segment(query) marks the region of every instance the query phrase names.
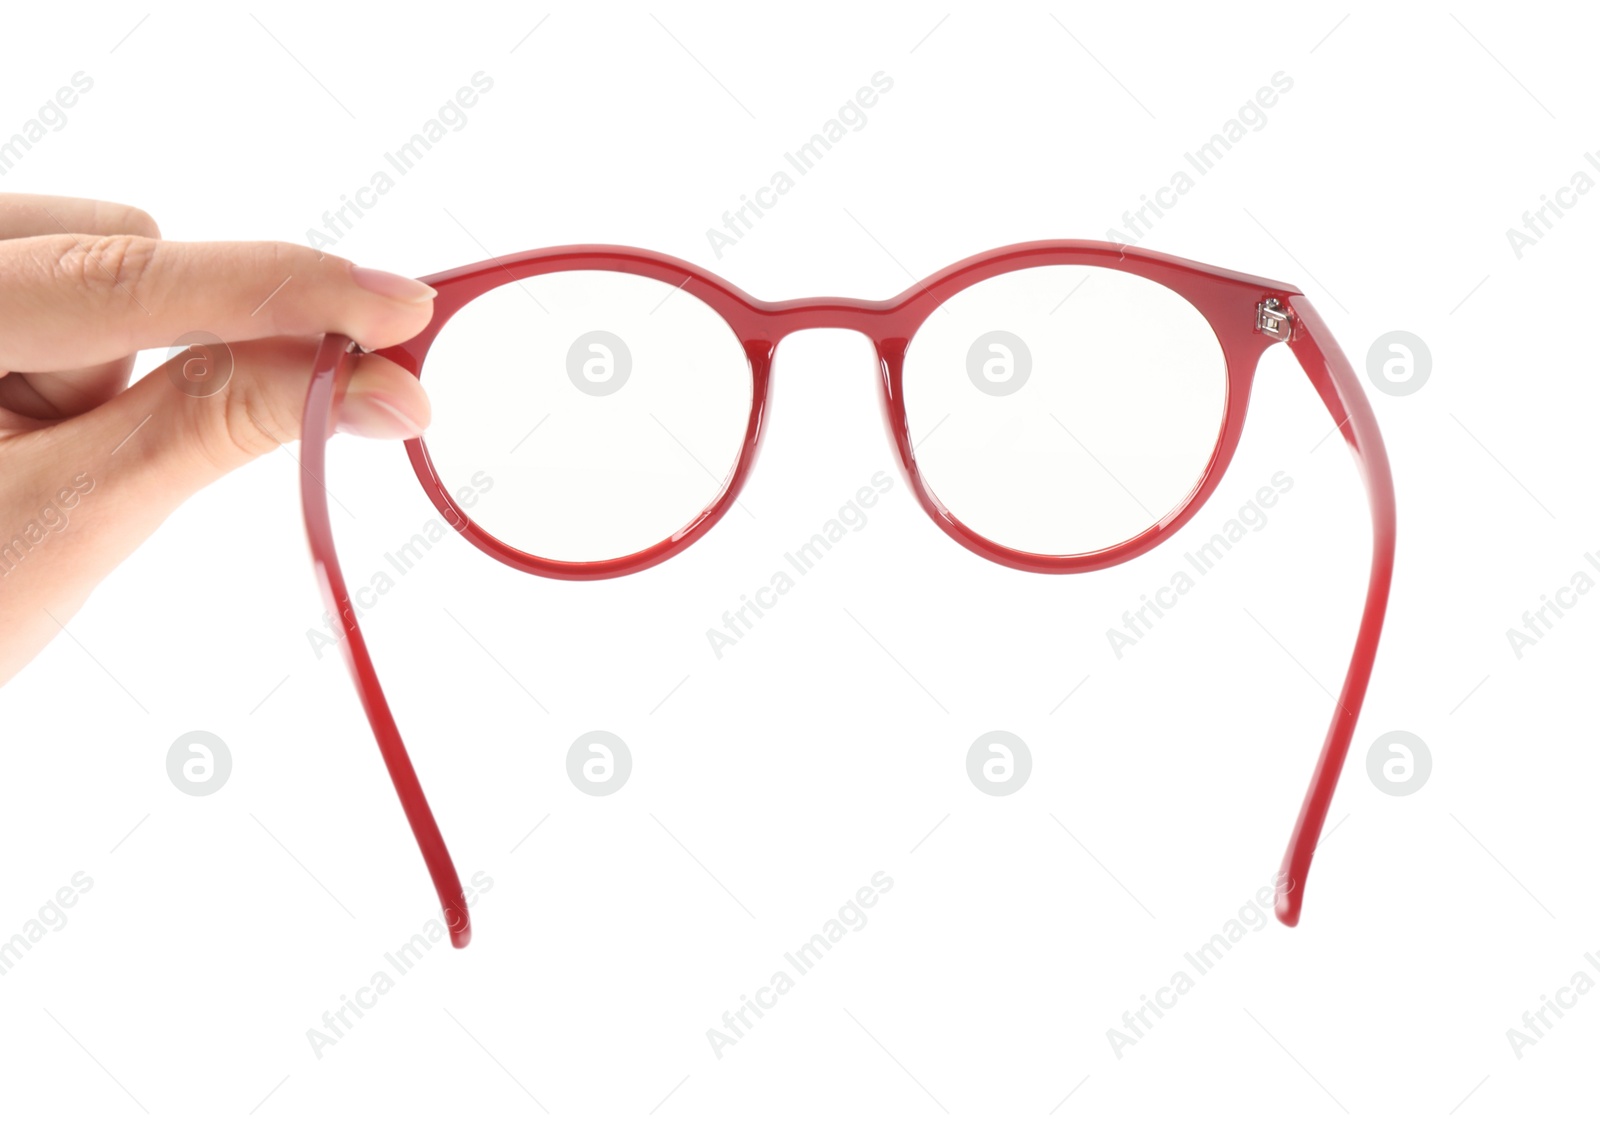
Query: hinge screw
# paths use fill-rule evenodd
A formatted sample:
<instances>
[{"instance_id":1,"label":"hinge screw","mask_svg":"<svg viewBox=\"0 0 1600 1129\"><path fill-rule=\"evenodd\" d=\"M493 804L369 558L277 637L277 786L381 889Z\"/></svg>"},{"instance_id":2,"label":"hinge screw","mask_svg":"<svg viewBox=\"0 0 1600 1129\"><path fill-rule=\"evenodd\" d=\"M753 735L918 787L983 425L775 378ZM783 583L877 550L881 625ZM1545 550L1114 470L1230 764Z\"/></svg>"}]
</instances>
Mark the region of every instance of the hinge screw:
<instances>
[{"instance_id":1,"label":"hinge screw","mask_svg":"<svg viewBox=\"0 0 1600 1129\"><path fill-rule=\"evenodd\" d=\"M1258 303L1256 329L1260 332L1276 341L1287 341L1290 335L1291 323L1291 315L1277 298L1269 298Z\"/></svg>"}]
</instances>

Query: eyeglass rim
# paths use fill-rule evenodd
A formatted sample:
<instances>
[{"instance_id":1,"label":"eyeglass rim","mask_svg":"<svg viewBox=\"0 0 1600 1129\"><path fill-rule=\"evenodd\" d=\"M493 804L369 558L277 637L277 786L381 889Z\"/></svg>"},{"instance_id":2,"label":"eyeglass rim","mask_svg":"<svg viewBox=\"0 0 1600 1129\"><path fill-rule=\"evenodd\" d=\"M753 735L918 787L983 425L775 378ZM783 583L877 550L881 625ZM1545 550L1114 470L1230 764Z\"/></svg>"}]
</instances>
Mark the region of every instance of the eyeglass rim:
<instances>
[{"instance_id":1,"label":"eyeglass rim","mask_svg":"<svg viewBox=\"0 0 1600 1129\"><path fill-rule=\"evenodd\" d=\"M956 262L885 301L830 297L776 301L757 299L712 272L669 255L635 247L596 244L552 247L486 260L423 278L437 291L431 323L412 340L379 352L421 380L432 345L446 324L473 300L493 290L542 274L572 271L610 271L654 279L699 299L727 324L745 351L751 378L750 409L738 457L715 499L673 535L633 553L600 561L570 561L535 555L497 537L465 514L452 498L423 437L406 441L407 454L424 492L447 523L480 550L502 564L542 577L573 580L612 579L654 567L686 550L713 529L735 504L760 452L770 395L772 362L777 345L789 334L809 327L854 329L871 339L880 366L879 399L884 423L901 469L924 513L955 542L991 562L1022 571L1060 575L1104 569L1144 555L1182 529L1217 488L1238 447L1259 357L1276 341L1258 328L1258 308L1268 300L1287 305L1302 292L1284 283L1131 246L1088 240L1047 240L1005 246ZM1090 266L1121 271L1162 285L1182 297L1203 316L1218 340L1226 368L1224 409L1215 444L1197 481L1185 497L1144 531L1120 542L1091 552L1055 555L1016 549L977 532L944 506L920 470L909 430L903 385L906 348L930 315L953 296L981 282L1014 271L1047 266Z\"/></svg>"}]
</instances>

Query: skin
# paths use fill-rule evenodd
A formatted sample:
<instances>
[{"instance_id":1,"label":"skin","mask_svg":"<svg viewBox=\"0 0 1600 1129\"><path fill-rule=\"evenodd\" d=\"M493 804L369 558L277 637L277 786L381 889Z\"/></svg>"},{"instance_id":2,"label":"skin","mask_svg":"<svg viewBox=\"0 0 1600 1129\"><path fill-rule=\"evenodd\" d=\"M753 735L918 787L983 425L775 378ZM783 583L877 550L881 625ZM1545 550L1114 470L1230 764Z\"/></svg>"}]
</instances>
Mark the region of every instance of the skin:
<instances>
[{"instance_id":1,"label":"skin","mask_svg":"<svg viewBox=\"0 0 1600 1129\"><path fill-rule=\"evenodd\" d=\"M28 546L19 564L0 560L0 685L25 666L76 613L96 585L194 492L299 435L300 417L317 342L324 332L343 332L369 350L401 343L420 332L431 318L433 291L414 280L370 270L302 246L276 243L179 243L162 240L154 219L134 207L88 200L0 194L0 551L31 527L36 535L81 474L94 484L63 513L67 524ZM413 376L386 360L365 354L356 360L339 400L339 430L392 441L419 435L430 419L427 398ZM167 348L197 329L228 342L226 349L183 352L130 385L136 350ZM210 396L195 380L222 370L231 351L232 376Z\"/></svg>"}]
</instances>

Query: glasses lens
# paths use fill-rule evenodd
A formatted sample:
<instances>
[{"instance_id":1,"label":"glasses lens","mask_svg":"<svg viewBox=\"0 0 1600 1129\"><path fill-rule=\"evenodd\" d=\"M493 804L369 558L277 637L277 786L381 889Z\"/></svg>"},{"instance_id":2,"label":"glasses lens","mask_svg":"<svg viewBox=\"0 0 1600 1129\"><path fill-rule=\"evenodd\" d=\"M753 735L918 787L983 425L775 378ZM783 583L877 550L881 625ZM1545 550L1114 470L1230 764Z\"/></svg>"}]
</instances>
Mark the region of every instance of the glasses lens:
<instances>
[{"instance_id":1,"label":"glasses lens","mask_svg":"<svg viewBox=\"0 0 1600 1129\"><path fill-rule=\"evenodd\" d=\"M1182 505L1200 482L1218 442L1226 409L1227 373L1222 349L1206 318L1184 298L1160 284L1126 272L1099 267L1055 266L1023 269L984 280L954 295L934 311L909 343L903 374L904 405L921 477L946 510L976 534L1011 549L1046 555L1076 555L1106 549L1140 535Z\"/></svg>"},{"instance_id":2,"label":"glasses lens","mask_svg":"<svg viewBox=\"0 0 1600 1129\"><path fill-rule=\"evenodd\" d=\"M434 411L425 442L441 480L468 516L491 535L524 552L563 562L600 562L644 550L670 539L716 503L736 468L751 414L752 376L746 353L730 326L710 307L677 286L612 270L546 273L506 284L472 301L444 326L429 351L422 374Z\"/></svg>"}]
</instances>

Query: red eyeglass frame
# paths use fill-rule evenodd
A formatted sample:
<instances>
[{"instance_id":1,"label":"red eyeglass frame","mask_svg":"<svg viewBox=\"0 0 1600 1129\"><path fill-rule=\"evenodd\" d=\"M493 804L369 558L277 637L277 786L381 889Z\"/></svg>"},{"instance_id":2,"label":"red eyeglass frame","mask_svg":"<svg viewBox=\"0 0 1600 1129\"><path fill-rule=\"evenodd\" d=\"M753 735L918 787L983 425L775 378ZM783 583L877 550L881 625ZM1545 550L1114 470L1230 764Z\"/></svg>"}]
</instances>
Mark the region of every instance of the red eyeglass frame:
<instances>
[{"instance_id":1,"label":"red eyeglass frame","mask_svg":"<svg viewBox=\"0 0 1600 1129\"><path fill-rule=\"evenodd\" d=\"M577 580L607 579L640 571L682 552L707 532L734 504L759 451L775 347L788 334L806 328L839 328L859 331L873 342L880 364L880 394L887 432L921 508L955 541L993 562L1040 573L1077 573L1130 561L1165 541L1186 524L1217 488L1238 445L1259 357L1271 345L1285 338L1352 450L1368 496L1373 526L1372 559L1366 599L1348 673L1279 873L1276 917L1290 927L1299 921L1306 877L1343 765L1373 668L1391 583L1395 542L1395 503L1389 462L1371 406L1350 363L1305 295L1289 285L1133 247L1093 241L1042 241L1009 246L962 260L887 301L830 298L765 302L686 262L638 248L597 245L557 247L481 262L422 279L437 291L432 321L416 338L378 353L420 378L428 351L443 326L471 300L510 282L554 271L605 270L644 276L682 289L720 314L742 342L753 374L751 409L742 452L719 497L679 533L642 552L589 564L530 556L490 535L456 507L429 457L425 438L405 443L417 478L444 519L466 539L501 563L541 576ZM902 371L907 345L929 314L952 295L987 278L1019 269L1058 265L1093 266L1123 271L1164 285L1189 301L1207 319L1221 346L1228 371L1225 416L1207 468L1187 498L1149 529L1128 541L1091 553L1055 557L1019 551L984 538L945 510L919 473L902 395ZM305 405L301 460L302 500L313 561L326 604L342 628L340 644L383 757L436 889L455 948L469 943L472 924L459 879L383 691L338 562L324 483L327 441L334 429L341 378L355 348L347 336L329 334L319 348Z\"/></svg>"}]
</instances>

